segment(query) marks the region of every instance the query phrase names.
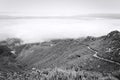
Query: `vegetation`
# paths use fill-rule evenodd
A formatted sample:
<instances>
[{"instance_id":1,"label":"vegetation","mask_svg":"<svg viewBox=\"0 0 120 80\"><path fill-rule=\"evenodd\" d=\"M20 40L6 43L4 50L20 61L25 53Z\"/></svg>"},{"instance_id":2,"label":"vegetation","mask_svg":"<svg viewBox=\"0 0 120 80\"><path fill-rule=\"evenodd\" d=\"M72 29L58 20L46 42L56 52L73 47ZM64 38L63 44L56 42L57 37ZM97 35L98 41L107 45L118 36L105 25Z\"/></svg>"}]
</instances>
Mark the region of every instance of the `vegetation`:
<instances>
[{"instance_id":1,"label":"vegetation","mask_svg":"<svg viewBox=\"0 0 120 80\"><path fill-rule=\"evenodd\" d=\"M3 80L118 80L118 79L109 74L104 74L104 75L100 73L95 72L83 71L76 72L76 71L69 70L65 70L58 68L53 69L52 71L51 69L41 70L37 69L33 68L35 69L24 72L18 73L17 72L11 73L6 73L8 74L2 73L0 75L0 79Z\"/></svg>"},{"instance_id":2,"label":"vegetation","mask_svg":"<svg viewBox=\"0 0 120 80\"><path fill-rule=\"evenodd\" d=\"M95 52L96 51L98 52L97 56L107 59L118 62L120 62L120 56L119 58L120 48L119 50L120 44L119 42L120 38L120 32L116 31L114 31L105 36L99 37L95 37L89 36L85 38L71 39L59 39L48 41L47 41L40 43L36 43L22 44L22 40L17 38L10 38L4 41L1 41L0 44L0 80L117 80L116 78L120 79L120 65L106 61L100 59L94 56ZM11 51L15 50L15 57L13 57L13 53ZM95 51L89 49L89 47L93 48Z\"/></svg>"}]
</instances>

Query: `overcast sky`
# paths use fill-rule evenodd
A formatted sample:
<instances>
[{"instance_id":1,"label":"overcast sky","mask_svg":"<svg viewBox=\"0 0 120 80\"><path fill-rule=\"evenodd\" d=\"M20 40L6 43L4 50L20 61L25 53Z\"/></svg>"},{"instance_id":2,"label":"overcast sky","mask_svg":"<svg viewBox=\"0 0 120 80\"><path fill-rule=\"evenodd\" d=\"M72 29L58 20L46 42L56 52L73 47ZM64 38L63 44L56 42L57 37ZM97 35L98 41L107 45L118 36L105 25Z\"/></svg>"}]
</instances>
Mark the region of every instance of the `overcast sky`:
<instances>
[{"instance_id":1,"label":"overcast sky","mask_svg":"<svg viewBox=\"0 0 120 80\"><path fill-rule=\"evenodd\" d=\"M104 35L113 30L120 30L120 21L119 19L115 20L103 19L104 20L90 19L85 20L75 19L59 19L61 20L55 19L51 19L47 20L43 19L34 19L30 20L26 19L27 20L5 19L0 19L0 38L3 39L7 38L8 37L17 37L21 38L27 42L43 41L47 39L56 38L75 38L83 36L99 36ZM23 16L72 16L88 14L120 14L120 0L0 0L0 15L4 15Z\"/></svg>"},{"instance_id":2,"label":"overcast sky","mask_svg":"<svg viewBox=\"0 0 120 80\"><path fill-rule=\"evenodd\" d=\"M120 13L120 0L0 0L0 10L1 14L5 14L20 15L33 15L37 16L35 15L42 16L60 16L77 15L83 14L98 13Z\"/></svg>"}]
</instances>

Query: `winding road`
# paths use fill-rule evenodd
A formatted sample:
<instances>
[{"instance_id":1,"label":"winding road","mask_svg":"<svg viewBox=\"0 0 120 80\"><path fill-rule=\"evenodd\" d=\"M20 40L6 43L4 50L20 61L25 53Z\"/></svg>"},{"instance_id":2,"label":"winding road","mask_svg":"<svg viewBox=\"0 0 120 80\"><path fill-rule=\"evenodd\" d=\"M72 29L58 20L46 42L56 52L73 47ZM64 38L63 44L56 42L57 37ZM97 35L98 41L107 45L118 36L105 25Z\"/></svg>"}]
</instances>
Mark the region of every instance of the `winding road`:
<instances>
[{"instance_id":1,"label":"winding road","mask_svg":"<svg viewBox=\"0 0 120 80\"><path fill-rule=\"evenodd\" d=\"M120 65L120 63L107 59L99 57L97 54L98 54L98 52L89 46L87 46L88 49L95 52L95 54L93 56L101 60L112 63L119 65Z\"/></svg>"}]
</instances>

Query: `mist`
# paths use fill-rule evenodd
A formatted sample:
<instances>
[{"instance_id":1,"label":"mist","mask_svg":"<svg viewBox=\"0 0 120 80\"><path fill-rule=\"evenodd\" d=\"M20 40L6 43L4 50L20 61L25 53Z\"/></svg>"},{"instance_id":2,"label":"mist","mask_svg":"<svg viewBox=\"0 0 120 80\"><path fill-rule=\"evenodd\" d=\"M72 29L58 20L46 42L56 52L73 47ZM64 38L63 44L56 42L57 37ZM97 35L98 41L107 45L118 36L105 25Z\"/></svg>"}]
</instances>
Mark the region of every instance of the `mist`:
<instances>
[{"instance_id":1,"label":"mist","mask_svg":"<svg viewBox=\"0 0 120 80\"><path fill-rule=\"evenodd\" d=\"M3 40L7 38L11 38L13 37L20 38L26 43L36 42L40 42L52 39L56 39L71 38L76 38L88 36L95 36L95 37L104 35L113 30L120 30L120 20L118 19L99 19L93 18L95 19L22 19L2 20L1 18L0 27L1 25L0 34L1 40Z\"/></svg>"}]
</instances>

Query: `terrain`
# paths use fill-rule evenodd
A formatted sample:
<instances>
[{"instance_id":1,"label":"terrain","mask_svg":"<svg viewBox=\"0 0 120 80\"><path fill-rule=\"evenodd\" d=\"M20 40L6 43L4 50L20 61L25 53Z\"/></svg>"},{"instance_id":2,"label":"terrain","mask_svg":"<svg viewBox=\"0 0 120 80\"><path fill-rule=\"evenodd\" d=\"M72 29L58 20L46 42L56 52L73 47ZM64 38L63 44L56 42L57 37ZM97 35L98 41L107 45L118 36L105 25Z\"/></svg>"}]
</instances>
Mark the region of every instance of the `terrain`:
<instances>
[{"instance_id":1,"label":"terrain","mask_svg":"<svg viewBox=\"0 0 120 80\"><path fill-rule=\"evenodd\" d=\"M33 69L37 70L36 69L42 70L53 69L53 70L57 68L58 72L62 70L61 69L65 71L65 73L69 71L69 70L74 72L75 70L75 74L81 73L81 71L87 71L88 73L95 72L102 74L102 75L109 74L119 79L120 79L120 37L120 32L116 30L111 32L106 35L98 37L94 37L90 36L84 38L72 39L56 39L39 43L20 44L16 46L12 47L10 47L14 45L3 44L15 51L15 55L16 55L13 59L13 53L12 56L7 56L7 58L6 59L6 55L2 55L0 67L1 71L3 70L9 72L13 71L14 72L23 72L26 70L28 71ZM5 60L6 60L6 64L4 64ZM9 59L11 59L12 58L11 62ZM77 79L80 80L82 79ZM97 80L99 79L94 79Z\"/></svg>"},{"instance_id":2,"label":"terrain","mask_svg":"<svg viewBox=\"0 0 120 80\"><path fill-rule=\"evenodd\" d=\"M104 72L111 72L117 70L119 70L120 65L119 64L120 59L119 54L119 48L120 32L118 31L113 31L106 35L101 37L93 37L89 36L86 38L82 39L61 39L53 40L46 42L44 42L38 45L35 45L31 47L27 50L25 49L24 51L24 48L16 59L26 65L29 65L25 67L27 68L30 68L35 67L40 69L45 68L63 67L69 69L70 67L70 69L74 68L78 70L90 70ZM97 56L98 56L101 58L95 57L96 50L97 52ZM102 58L104 59L99 59ZM108 60L105 60L106 59Z\"/></svg>"}]
</instances>

